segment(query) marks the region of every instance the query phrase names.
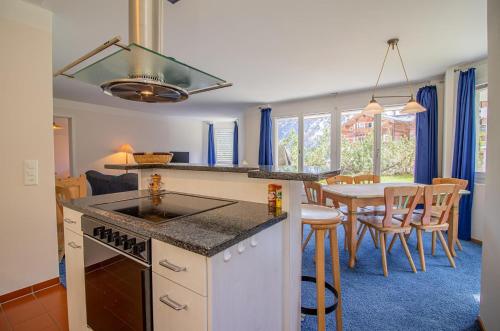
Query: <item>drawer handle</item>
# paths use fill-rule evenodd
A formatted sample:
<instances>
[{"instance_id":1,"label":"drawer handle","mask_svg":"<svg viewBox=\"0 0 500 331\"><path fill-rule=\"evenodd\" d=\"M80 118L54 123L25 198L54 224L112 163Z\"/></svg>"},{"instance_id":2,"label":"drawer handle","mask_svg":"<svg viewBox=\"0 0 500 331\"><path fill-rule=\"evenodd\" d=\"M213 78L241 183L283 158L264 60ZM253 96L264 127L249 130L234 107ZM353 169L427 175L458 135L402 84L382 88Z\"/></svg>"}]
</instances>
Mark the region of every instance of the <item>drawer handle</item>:
<instances>
[{"instance_id":1,"label":"drawer handle","mask_svg":"<svg viewBox=\"0 0 500 331\"><path fill-rule=\"evenodd\" d=\"M180 304L173 300L167 295L163 295L165 296L160 297L160 301L173 309L178 311L187 309L187 305L185 304Z\"/></svg>"},{"instance_id":2,"label":"drawer handle","mask_svg":"<svg viewBox=\"0 0 500 331\"><path fill-rule=\"evenodd\" d=\"M64 222L70 224L76 224L76 221L74 221L68 218L64 218Z\"/></svg>"},{"instance_id":3,"label":"drawer handle","mask_svg":"<svg viewBox=\"0 0 500 331\"><path fill-rule=\"evenodd\" d=\"M78 249L82 247L83 246L78 245L74 242L69 242L68 245L69 246L72 248Z\"/></svg>"},{"instance_id":4,"label":"drawer handle","mask_svg":"<svg viewBox=\"0 0 500 331\"><path fill-rule=\"evenodd\" d=\"M174 264L165 259L160 261L159 260L159 265L160 265L175 272L178 272L185 271L188 269L185 267L181 267Z\"/></svg>"}]
</instances>

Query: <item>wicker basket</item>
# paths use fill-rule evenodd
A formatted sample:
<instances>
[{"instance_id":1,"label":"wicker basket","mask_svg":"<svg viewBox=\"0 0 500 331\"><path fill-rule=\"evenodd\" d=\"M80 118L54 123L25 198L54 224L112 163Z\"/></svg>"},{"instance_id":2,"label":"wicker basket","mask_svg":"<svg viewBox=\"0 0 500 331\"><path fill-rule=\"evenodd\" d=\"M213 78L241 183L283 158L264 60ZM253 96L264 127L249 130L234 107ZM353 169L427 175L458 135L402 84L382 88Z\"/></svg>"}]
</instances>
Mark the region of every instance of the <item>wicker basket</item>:
<instances>
[{"instance_id":1,"label":"wicker basket","mask_svg":"<svg viewBox=\"0 0 500 331\"><path fill-rule=\"evenodd\" d=\"M165 164L169 163L172 159L173 155L173 153L164 153L158 152L156 153L133 153L133 156L136 163L141 164Z\"/></svg>"}]
</instances>

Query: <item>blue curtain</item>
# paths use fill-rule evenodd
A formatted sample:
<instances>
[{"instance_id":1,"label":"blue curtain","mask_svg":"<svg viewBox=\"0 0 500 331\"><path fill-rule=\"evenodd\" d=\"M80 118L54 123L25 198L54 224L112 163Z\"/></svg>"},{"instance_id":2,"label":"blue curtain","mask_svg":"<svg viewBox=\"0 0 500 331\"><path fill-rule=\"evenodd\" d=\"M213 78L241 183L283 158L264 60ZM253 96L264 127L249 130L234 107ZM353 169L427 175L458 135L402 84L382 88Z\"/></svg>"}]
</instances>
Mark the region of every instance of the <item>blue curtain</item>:
<instances>
[{"instance_id":1,"label":"blue curtain","mask_svg":"<svg viewBox=\"0 0 500 331\"><path fill-rule=\"evenodd\" d=\"M208 164L212 165L216 163L215 145L214 140L214 133L213 124L209 124L208 139Z\"/></svg>"},{"instance_id":2,"label":"blue curtain","mask_svg":"<svg viewBox=\"0 0 500 331\"><path fill-rule=\"evenodd\" d=\"M457 96L456 117L455 140L452 171L452 177L469 180L468 190L472 193L467 196L462 196L460 203L459 216L459 224L458 235L460 239L471 240L471 216L473 196L475 169L475 69L473 68L465 72L460 73Z\"/></svg>"},{"instance_id":3,"label":"blue curtain","mask_svg":"<svg viewBox=\"0 0 500 331\"><path fill-rule=\"evenodd\" d=\"M238 165L239 161L238 155L239 157L238 144L238 125L237 121L234 121L233 141L233 165Z\"/></svg>"},{"instance_id":4,"label":"blue curtain","mask_svg":"<svg viewBox=\"0 0 500 331\"><path fill-rule=\"evenodd\" d=\"M436 86L427 86L419 89L417 96L417 102L427 109L425 112L417 113L416 118L416 150L414 174L415 179L415 183L427 184L431 184L433 178L437 177L438 167L437 161L438 157L437 149L438 119L438 112L437 93Z\"/></svg>"},{"instance_id":5,"label":"blue curtain","mask_svg":"<svg viewBox=\"0 0 500 331\"><path fill-rule=\"evenodd\" d=\"M259 165L273 165L272 144L272 127L271 112L271 108L265 108L261 110L260 138L259 151Z\"/></svg>"}]
</instances>

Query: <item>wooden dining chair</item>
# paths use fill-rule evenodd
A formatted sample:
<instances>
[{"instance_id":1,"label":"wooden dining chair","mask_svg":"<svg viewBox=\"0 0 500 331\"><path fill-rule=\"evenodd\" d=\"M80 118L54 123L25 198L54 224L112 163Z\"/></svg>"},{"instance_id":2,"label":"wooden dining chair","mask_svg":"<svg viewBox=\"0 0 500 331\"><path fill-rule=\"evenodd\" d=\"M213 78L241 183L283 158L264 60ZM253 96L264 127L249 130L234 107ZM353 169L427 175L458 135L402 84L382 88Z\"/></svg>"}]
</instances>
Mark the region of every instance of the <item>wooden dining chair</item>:
<instances>
[{"instance_id":1,"label":"wooden dining chair","mask_svg":"<svg viewBox=\"0 0 500 331\"><path fill-rule=\"evenodd\" d=\"M353 184L353 178L352 176L342 175L336 175L338 176L328 177L326 180L328 185L339 184Z\"/></svg>"},{"instance_id":2,"label":"wooden dining chair","mask_svg":"<svg viewBox=\"0 0 500 331\"><path fill-rule=\"evenodd\" d=\"M424 196L424 209L423 214L416 214L410 225L417 231L417 245L420 257L421 267L422 271L426 271L422 232L432 232L433 241L432 246L432 254L435 255L435 244L434 239L437 233L444 251L452 267L455 268L455 263L442 232L447 230L449 226L448 219L453 204L459 193L460 186L452 184L438 184L436 185L429 185L425 187Z\"/></svg>"},{"instance_id":3,"label":"wooden dining chair","mask_svg":"<svg viewBox=\"0 0 500 331\"><path fill-rule=\"evenodd\" d=\"M456 178L435 178L431 181L433 185L444 184L451 184L458 185L459 187L459 191L462 190L466 190L468 186L468 180ZM433 250L432 254L434 255L435 253L436 241L436 236L434 232L433 231L433 235L432 244ZM456 244L459 250L462 251L462 246L460 241L457 237L456 240ZM460 194L458 194L457 198L456 196L456 201L454 201L454 205L460 198Z\"/></svg>"},{"instance_id":4,"label":"wooden dining chair","mask_svg":"<svg viewBox=\"0 0 500 331\"><path fill-rule=\"evenodd\" d=\"M358 219L362 225L362 230L359 237L356 250L358 250L367 231L370 228L374 229L379 235L379 242L384 276L387 277L388 273L386 251L386 238L390 233L398 236L403 247L413 272L417 272L410 252L404 234L409 233L414 210L418 202L421 198L424 189L420 186L395 186L384 188L385 212L383 216L375 214L368 214L359 216ZM403 221L399 221L393 217L397 215L403 217Z\"/></svg>"},{"instance_id":5,"label":"wooden dining chair","mask_svg":"<svg viewBox=\"0 0 500 331\"><path fill-rule=\"evenodd\" d=\"M362 175L357 175L353 177L353 180L355 184L369 184L380 183L380 176L379 176L372 174L360 174Z\"/></svg>"}]
</instances>

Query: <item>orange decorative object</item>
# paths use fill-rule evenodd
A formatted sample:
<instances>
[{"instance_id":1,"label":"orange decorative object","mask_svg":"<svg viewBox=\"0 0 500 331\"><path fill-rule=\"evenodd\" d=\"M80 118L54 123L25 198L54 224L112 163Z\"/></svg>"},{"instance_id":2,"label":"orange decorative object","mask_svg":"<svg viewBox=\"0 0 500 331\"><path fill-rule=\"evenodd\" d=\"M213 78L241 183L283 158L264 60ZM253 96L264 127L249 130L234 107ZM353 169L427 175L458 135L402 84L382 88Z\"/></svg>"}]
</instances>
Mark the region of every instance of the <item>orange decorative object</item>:
<instances>
[{"instance_id":1,"label":"orange decorative object","mask_svg":"<svg viewBox=\"0 0 500 331\"><path fill-rule=\"evenodd\" d=\"M153 174L155 175L151 175L151 177L149 185L149 189L152 194L156 194L160 191L162 183L161 180L161 175L157 174Z\"/></svg>"}]
</instances>

